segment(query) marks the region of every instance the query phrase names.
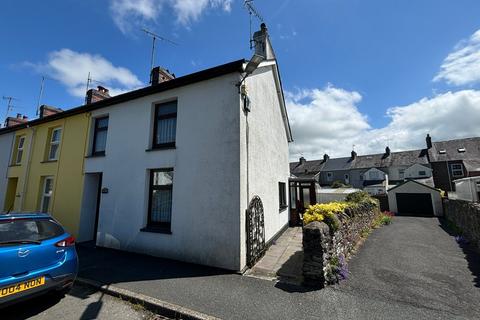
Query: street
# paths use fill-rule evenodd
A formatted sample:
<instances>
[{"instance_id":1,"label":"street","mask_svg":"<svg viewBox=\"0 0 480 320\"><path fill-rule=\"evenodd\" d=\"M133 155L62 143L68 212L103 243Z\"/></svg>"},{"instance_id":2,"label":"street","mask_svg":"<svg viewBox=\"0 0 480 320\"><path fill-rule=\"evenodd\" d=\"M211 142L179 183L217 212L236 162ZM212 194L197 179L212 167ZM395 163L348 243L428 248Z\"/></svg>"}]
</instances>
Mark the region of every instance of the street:
<instances>
[{"instance_id":1,"label":"street","mask_svg":"<svg viewBox=\"0 0 480 320\"><path fill-rule=\"evenodd\" d=\"M10 306L5 309L1 310L1 319L46 319L84 320L91 319L123 319L148 320L167 319L148 312L140 306L129 303L120 299L109 296L85 286L75 285L69 294L62 298L60 296L53 294L41 296Z\"/></svg>"}]
</instances>

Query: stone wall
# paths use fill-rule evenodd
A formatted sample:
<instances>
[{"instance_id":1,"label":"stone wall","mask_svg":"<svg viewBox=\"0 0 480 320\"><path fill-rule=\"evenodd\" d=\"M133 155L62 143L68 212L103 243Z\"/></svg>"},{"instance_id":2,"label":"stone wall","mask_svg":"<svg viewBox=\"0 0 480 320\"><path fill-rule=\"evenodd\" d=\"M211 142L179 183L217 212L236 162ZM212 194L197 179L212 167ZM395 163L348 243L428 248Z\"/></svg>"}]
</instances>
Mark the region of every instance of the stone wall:
<instances>
[{"instance_id":1,"label":"stone wall","mask_svg":"<svg viewBox=\"0 0 480 320\"><path fill-rule=\"evenodd\" d=\"M460 200L451 200L446 199L444 202L444 210L445 218L449 220L454 223L457 227L461 229L464 237L473 245L480 251L480 203L476 203Z\"/></svg>"},{"instance_id":2,"label":"stone wall","mask_svg":"<svg viewBox=\"0 0 480 320\"><path fill-rule=\"evenodd\" d=\"M361 238L362 231L370 229L373 221L377 218L380 213L379 207L368 203L362 203L354 208L347 208L344 213L338 216L341 223L339 228L334 233L326 223L315 221L310 223L303 228L303 241L304 257L303 270L304 284L310 286L316 286L323 287L329 284L337 283L342 277L346 277L346 262Z\"/></svg>"}]
</instances>

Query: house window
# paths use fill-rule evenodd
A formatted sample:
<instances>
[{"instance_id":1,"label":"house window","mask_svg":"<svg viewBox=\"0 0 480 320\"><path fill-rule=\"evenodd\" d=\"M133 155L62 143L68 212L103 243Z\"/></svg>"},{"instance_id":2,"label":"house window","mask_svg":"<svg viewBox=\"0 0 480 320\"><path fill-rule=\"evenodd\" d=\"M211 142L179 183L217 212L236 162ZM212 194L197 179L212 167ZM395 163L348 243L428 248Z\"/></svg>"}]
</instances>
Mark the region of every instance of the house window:
<instances>
[{"instance_id":1,"label":"house window","mask_svg":"<svg viewBox=\"0 0 480 320\"><path fill-rule=\"evenodd\" d=\"M419 171L419 176L425 176L426 175L426 171Z\"/></svg>"},{"instance_id":2,"label":"house window","mask_svg":"<svg viewBox=\"0 0 480 320\"><path fill-rule=\"evenodd\" d=\"M97 156L105 155L108 128L109 118L108 116L95 119L94 130L93 142L92 155Z\"/></svg>"},{"instance_id":3,"label":"house window","mask_svg":"<svg viewBox=\"0 0 480 320\"><path fill-rule=\"evenodd\" d=\"M50 205L52 196L53 188L53 177L44 177L42 187L40 211L46 213L50 211Z\"/></svg>"},{"instance_id":4,"label":"house window","mask_svg":"<svg viewBox=\"0 0 480 320\"><path fill-rule=\"evenodd\" d=\"M171 226L172 202L173 180L174 173L172 169L156 169L150 171L150 191L149 204L148 223L148 227L154 227L159 229L159 231L163 231L170 232Z\"/></svg>"},{"instance_id":5,"label":"house window","mask_svg":"<svg viewBox=\"0 0 480 320\"><path fill-rule=\"evenodd\" d=\"M282 182L280 182L278 183L279 191L279 209L282 210L286 208L287 207L286 188L286 183Z\"/></svg>"},{"instance_id":6,"label":"house window","mask_svg":"<svg viewBox=\"0 0 480 320\"><path fill-rule=\"evenodd\" d=\"M152 147L154 148L175 147L176 132L177 112L177 101L167 103L161 104L155 106L155 115L154 132L153 143Z\"/></svg>"},{"instance_id":7,"label":"house window","mask_svg":"<svg viewBox=\"0 0 480 320\"><path fill-rule=\"evenodd\" d=\"M331 172L327 172L327 181L332 181L333 179L333 173Z\"/></svg>"},{"instance_id":8,"label":"house window","mask_svg":"<svg viewBox=\"0 0 480 320\"><path fill-rule=\"evenodd\" d=\"M398 170L399 176L400 179L404 179L405 173L405 169L400 169Z\"/></svg>"},{"instance_id":9,"label":"house window","mask_svg":"<svg viewBox=\"0 0 480 320\"><path fill-rule=\"evenodd\" d=\"M464 175L463 170L463 168L461 164L451 164L451 168L452 176L455 177L462 177Z\"/></svg>"},{"instance_id":10,"label":"house window","mask_svg":"<svg viewBox=\"0 0 480 320\"><path fill-rule=\"evenodd\" d=\"M54 128L51 133L49 150L48 155L48 159L49 161L53 161L58 159L58 152L60 144L61 135L62 129L60 128Z\"/></svg>"},{"instance_id":11,"label":"house window","mask_svg":"<svg viewBox=\"0 0 480 320\"><path fill-rule=\"evenodd\" d=\"M25 136L22 136L18 138L17 148L15 158L15 164L17 165L21 164L22 159L23 155L25 139Z\"/></svg>"}]
</instances>

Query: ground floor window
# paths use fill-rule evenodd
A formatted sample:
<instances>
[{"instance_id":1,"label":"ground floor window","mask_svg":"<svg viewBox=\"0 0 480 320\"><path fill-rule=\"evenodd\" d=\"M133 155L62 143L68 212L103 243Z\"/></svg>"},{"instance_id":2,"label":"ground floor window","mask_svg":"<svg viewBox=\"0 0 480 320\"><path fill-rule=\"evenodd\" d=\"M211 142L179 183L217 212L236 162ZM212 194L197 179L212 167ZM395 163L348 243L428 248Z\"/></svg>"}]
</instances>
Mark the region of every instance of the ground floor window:
<instances>
[{"instance_id":1,"label":"ground floor window","mask_svg":"<svg viewBox=\"0 0 480 320\"><path fill-rule=\"evenodd\" d=\"M53 190L53 177L45 177L43 178L42 189L41 200L40 211L46 213L50 212L51 201Z\"/></svg>"},{"instance_id":2,"label":"ground floor window","mask_svg":"<svg viewBox=\"0 0 480 320\"><path fill-rule=\"evenodd\" d=\"M164 231L169 232L171 229L172 203L173 179L174 174L173 169L169 168L170 169L154 169L150 170L150 184L148 222L148 227L156 228L160 231Z\"/></svg>"},{"instance_id":3,"label":"ground floor window","mask_svg":"<svg viewBox=\"0 0 480 320\"><path fill-rule=\"evenodd\" d=\"M287 207L286 184L287 183L281 182L278 183L279 189L279 209L280 211L284 210Z\"/></svg>"}]
</instances>

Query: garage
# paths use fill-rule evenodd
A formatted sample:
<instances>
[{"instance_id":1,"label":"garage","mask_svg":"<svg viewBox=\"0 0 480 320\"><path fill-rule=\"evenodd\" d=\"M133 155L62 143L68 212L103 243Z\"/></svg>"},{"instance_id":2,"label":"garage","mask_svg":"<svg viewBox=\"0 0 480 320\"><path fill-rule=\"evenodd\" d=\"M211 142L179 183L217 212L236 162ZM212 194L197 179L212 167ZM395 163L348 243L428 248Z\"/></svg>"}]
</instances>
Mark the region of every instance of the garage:
<instances>
[{"instance_id":1,"label":"garage","mask_svg":"<svg viewBox=\"0 0 480 320\"><path fill-rule=\"evenodd\" d=\"M434 215L431 195L428 193L396 193L397 206L398 214L403 215L428 216L432 216Z\"/></svg>"},{"instance_id":2,"label":"garage","mask_svg":"<svg viewBox=\"0 0 480 320\"><path fill-rule=\"evenodd\" d=\"M440 191L429 186L413 180L409 180L388 190L388 198L390 210L400 215L423 216L443 216L443 206Z\"/></svg>"}]
</instances>

